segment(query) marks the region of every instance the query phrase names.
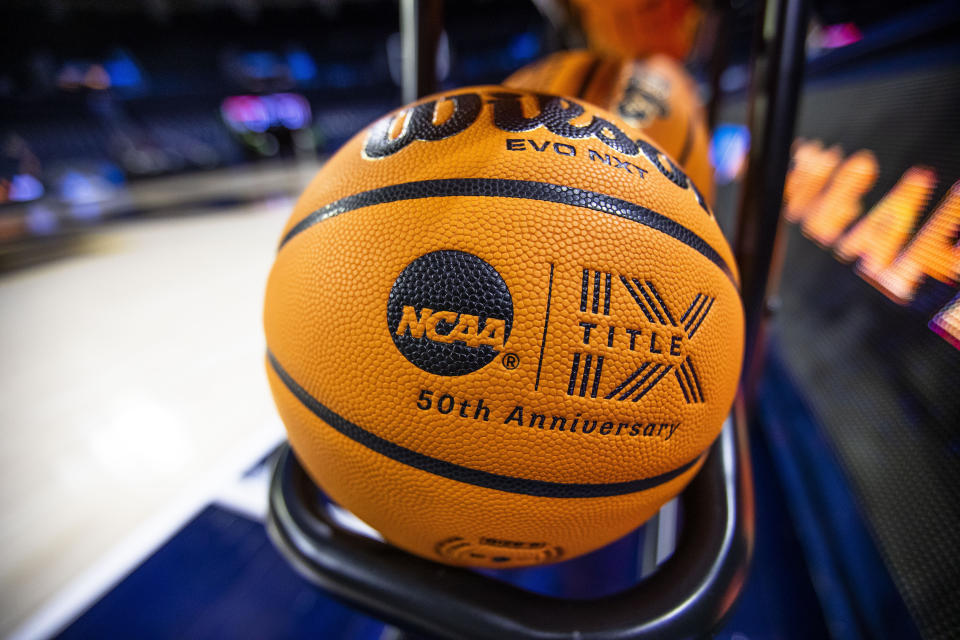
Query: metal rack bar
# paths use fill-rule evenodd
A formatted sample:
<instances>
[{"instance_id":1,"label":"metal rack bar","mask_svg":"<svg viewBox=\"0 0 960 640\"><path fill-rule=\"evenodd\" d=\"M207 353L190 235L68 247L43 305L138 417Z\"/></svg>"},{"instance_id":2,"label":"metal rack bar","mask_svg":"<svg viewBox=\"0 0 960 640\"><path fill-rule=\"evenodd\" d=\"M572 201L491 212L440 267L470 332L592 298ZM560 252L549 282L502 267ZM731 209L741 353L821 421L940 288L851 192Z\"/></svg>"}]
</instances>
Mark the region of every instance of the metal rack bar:
<instances>
[{"instance_id":1,"label":"metal rack bar","mask_svg":"<svg viewBox=\"0 0 960 640\"><path fill-rule=\"evenodd\" d=\"M442 29L443 13L443 0L401 0L400 9L400 20L402 63L401 69L402 89L402 99L405 104L437 91L436 65L437 51Z\"/></svg>"},{"instance_id":2,"label":"metal rack bar","mask_svg":"<svg viewBox=\"0 0 960 640\"><path fill-rule=\"evenodd\" d=\"M341 527L327 514L316 488L285 444L271 482L268 533L284 555L305 577L332 594L373 615L406 630L435 637L486 639L490 638L596 640L699 637L719 625L732 608L745 581L753 544L753 491L743 411L737 410L729 419L703 467L681 497L688 520L678 539L676 552L654 573L631 589L600 600L572 600L539 595L472 571L437 564Z\"/></svg>"},{"instance_id":3,"label":"metal rack bar","mask_svg":"<svg viewBox=\"0 0 960 640\"><path fill-rule=\"evenodd\" d=\"M743 380L749 403L761 367L765 321L771 311L770 293L776 289L782 258L783 234L779 233L784 182L789 164L803 71L808 8L806 0L767 0L759 18L754 45L748 118L751 139L748 165L741 194L734 248L742 281L741 291L746 316L746 338Z\"/></svg>"}]
</instances>

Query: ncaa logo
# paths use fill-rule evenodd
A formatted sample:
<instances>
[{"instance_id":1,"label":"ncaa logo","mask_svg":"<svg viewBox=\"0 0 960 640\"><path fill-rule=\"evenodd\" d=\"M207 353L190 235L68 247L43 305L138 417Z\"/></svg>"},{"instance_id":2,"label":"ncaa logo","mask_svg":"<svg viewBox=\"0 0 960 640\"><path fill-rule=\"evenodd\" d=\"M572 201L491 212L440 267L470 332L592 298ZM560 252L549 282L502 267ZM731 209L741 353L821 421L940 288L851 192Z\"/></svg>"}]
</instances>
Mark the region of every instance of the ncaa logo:
<instances>
[{"instance_id":1,"label":"ncaa logo","mask_svg":"<svg viewBox=\"0 0 960 640\"><path fill-rule=\"evenodd\" d=\"M388 329L397 348L406 359L424 371L442 376L457 376L471 373L490 363L504 348L512 329L513 313L512 297L505 282L493 266L474 255L456 250L442 250L426 254L411 262L395 280L388 299L387 312Z\"/></svg>"}]
</instances>

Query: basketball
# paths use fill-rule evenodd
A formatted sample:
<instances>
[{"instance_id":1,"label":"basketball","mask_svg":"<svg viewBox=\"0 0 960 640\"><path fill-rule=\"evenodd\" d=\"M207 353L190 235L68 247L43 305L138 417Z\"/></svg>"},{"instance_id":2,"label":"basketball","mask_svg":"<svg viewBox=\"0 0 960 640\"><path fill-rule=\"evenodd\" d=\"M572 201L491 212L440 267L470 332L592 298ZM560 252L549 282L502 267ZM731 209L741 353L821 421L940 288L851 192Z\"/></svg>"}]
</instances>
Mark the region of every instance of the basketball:
<instances>
[{"instance_id":1,"label":"basketball","mask_svg":"<svg viewBox=\"0 0 960 640\"><path fill-rule=\"evenodd\" d=\"M703 17L703 11L694 0L659 0L652 2L648 0L571 0L570 5L591 49L607 53L635 58L660 53L668 55L678 60L685 58L693 47L696 36Z\"/></svg>"},{"instance_id":2,"label":"basketball","mask_svg":"<svg viewBox=\"0 0 960 640\"><path fill-rule=\"evenodd\" d=\"M654 55L638 60L624 58L583 50L554 53L517 71L505 80L505 86L532 91L563 95L577 98L612 111L628 124L640 129L673 158L698 187L712 206L714 195L713 169L709 161L709 135L704 111L693 80L678 62L665 55Z\"/></svg>"},{"instance_id":3,"label":"basketball","mask_svg":"<svg viewBox=\"0 0 960 640\"><path fill-rule=\"evenodd\" d=\"M624 59L583 49L552 53L513 72L504 82L504 86L528 91L567 96L606 108L612 103L625 63Z\"/></svg>"},{"instance_id":4,"label":"basketball","mask_svg":"<svg viewBox=\"0 0 960 640\"><path fill-rule=\"evenodd\" d=\"M708 204L683 171L647 137L613 114L576 99L484 85L439 93L387 114L351 139L327 162L300 197L282 233L265 294L266 368L275 401L297 458L323 491L399 547L426 558L455 565L507 568L561 561L601 547L640 526L696 475L730 408L740 375L744 328L735 261Z\"/></svg>"}]
</instances>

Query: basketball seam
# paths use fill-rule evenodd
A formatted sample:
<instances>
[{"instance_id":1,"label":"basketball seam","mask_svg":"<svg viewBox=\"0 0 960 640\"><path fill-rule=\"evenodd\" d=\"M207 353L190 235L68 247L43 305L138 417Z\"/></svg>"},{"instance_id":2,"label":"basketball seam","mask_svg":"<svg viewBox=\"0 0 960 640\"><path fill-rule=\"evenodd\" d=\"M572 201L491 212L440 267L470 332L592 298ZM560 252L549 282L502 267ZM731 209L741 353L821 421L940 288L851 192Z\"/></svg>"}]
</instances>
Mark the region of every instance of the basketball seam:
<instances>
[{"instance_id":1,"label":"basketball seam","mask_svg":"<svg viewBox=\"0 0 960 640\"><path fill-rule=\"evenodd\" d=\"M291 228L281 240L278 251L284 247L293 237L328 218L361 208L400 201L441 197L501 197L549 202L577 207L617 216L661 232L693 249L715 264L727 277L738 291L739 287L731 268L720 254L707 242L693 231L665 215L632 202L584 189L542 182L494 178L448 178L401 183L377 188L344 197L315 210Z\"/></svg>"},{"instance_id":2,"label":"basketball seam","mask_svg":"<svg viewBox=\"0 0 960 640\"><path fill-rule=\"evenodd\" d=\"M337 432L370 449L393 460L414 468L459 482L510 493L551 498L588 498L607 497L642 492L664 484L680 476L694 466L706 453L702 454L673 470L653 477L628 481L608 483L564 483L515 477L479 470L429 456L412 450L378 436L351 422L320 402L299 385L283 368L268 349L267 358L275 374L301 404Z\"/></svg>"},{"instance_id":3,"label":"basketball seam","mask_svg":"<svg viewBox=\"0 0 960 640\"><path fill-rule=\"evenodd\" d=\"M686 165L688 159L693 147L694 131L692 119L688 115L684 141L678 160L679 164L682 166Z\"/></svg>"},{"instance_id":4,"label":"basketball seam","mask_svg":"<svg viewBox=\"0 0 960 640\"><path fill-rule=\"evenodd\" d=\"M603 60L598 57L592 60L586 69L580 85L575 95L575 96L582 99L595 76Z\"/></svg>"}]
</instances>

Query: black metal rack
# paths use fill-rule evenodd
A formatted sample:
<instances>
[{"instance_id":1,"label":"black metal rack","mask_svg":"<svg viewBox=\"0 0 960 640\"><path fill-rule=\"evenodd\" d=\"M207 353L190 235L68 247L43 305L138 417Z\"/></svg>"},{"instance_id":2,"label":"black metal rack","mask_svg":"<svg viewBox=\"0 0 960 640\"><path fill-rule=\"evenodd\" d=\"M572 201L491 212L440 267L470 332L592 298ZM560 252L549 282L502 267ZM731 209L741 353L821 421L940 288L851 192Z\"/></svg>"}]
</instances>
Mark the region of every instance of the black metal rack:
<instances>
[{"instance_id":1,"label":"black metal rack","mask_svg":"<svg viewBox=\"0 0 960 640\"><path fill-rule=\"evenodd\" d=\"M335 596L401 628L431 636L457 638L579 639L676 638L699 636L719 624L732 607L745 580L753 543L753 492L743 411L732 415L698 475L681 496L686 513L694 517L682 530L674 554L651 576L628 590L600 600L569 600L536 594L472 571L444 566L418 557L342 527L327 512L317 490L287 445L280 453L271 484L268 529L275 544L303 575Z\"/></svg>"},{"instance_id":2,"label":"black metal rack","mask_svg":"<svg viewBox=\"0 0 960 640\"><path fill-rule=\"evenodd\" d=\"M753 487L749 460L747 426L749 396L742 393L701 470L681 496L685 517L673 555L634 587L595 601L562 599L536 594L475 572L433 563L343 527L328 513L323 498L286 445L279 455L271 483L268 529L278 548L304 576L336 597L415 634L456 638L582 639L675 638L704 636L717 627L731 610L745 583L754 539ZM758 20L751 84L751 134L753 142L737 227L738 262L743 275L748 347L744 381L756 379L764 321L769 311L768 296L776 279L778 254L775 250L783 183L788 163L802 69L807 15L806 0L767 0ZM406 82L416 84L404 93L418 96L435 84L430 57L440 30L440 0L405 0L402 4L405 50L410 52Z\"/></svg>"}]
</instances>

